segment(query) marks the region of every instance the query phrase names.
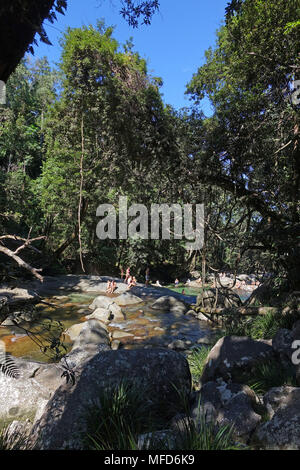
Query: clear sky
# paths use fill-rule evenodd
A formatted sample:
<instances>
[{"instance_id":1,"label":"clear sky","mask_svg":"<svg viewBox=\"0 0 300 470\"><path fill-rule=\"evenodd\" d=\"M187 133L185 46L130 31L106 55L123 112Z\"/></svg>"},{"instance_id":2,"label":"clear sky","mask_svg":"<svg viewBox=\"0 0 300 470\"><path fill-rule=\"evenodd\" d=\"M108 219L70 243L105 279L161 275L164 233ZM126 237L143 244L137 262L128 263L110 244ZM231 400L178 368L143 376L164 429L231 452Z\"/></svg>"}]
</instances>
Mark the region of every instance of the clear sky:
<instances>
[{"instance_id":1,"label":"clear sky","mask_svg":"<svg viewBox=\"0 0 300 470\"><path fill-rule=\"evenodd\" d=\"M215 33L224 20L225 8L229 0L160 0L160 10L153 18L150 26L139 26L138 30L130 27L119 13L121 3L120 0L68 0L68 7L65 15L57 14L57 20L53 25L48 21L44 21L44 27L53 46L49 46L40 42L35 48L35 57L47 56L51 64L58 62L60 57L61 49L59 45L59 39L67 27L78 27L91 24L96 25L97 19L104 19L107 26L115 25L114 37L122 44L129 38L133 37L134 48L143 57L147 59L148 69L152 75L161 77L164 83L162 90L164 102L172 105L177 109L189 105L189 100L184 94L186 85L191 79L193 74L204 61L204 51L215 44ZM203 105L203 110L206 114L210 114L209 104L205 101Z\"/></svg>"}]
</instances>

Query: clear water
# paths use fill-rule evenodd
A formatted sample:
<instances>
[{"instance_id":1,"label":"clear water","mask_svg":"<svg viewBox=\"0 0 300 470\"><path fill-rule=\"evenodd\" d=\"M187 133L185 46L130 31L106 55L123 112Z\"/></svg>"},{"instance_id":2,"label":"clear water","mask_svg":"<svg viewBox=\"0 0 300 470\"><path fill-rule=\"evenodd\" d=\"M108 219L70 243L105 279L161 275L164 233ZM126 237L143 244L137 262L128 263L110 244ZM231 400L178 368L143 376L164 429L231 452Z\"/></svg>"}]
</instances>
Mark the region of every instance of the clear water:
<instances>
[{"instance_id":1,"label":"clear water","mask_svg":"<svg viewBox=\"0 0 300 470\"><path fill-rule=\"evenodd\" d=\"M176 339L188 340L192 343L211 334L212 329L205 322L201 322L193 317L154 310L150 307L154 300L149 300L137 305L123 308L125 316L124 321L112 322L108 327L109 332L119 331L129 334L120 340L123 348L130 349L141 347L165 347L172 341ZM48 333L41 325L42 321L48 319L61 322L64 330L75 324L86 321L85 316L93 312L88 307L94 298L100 294L87 294L72 293L64 296L54 296L44 300L54 305L52 306L41 304L36 306L41 315L39 321L30 324L26 323L21 325L35 333L37 339L42 341ZM35 343L21 328L14 326L0 327L0 340L5 342L7 352L17 357L44 362L51 362L50 358L45 356L39 344ZM72 342L67 335L62 338L68 352L72 348Z\"/></svg>"}]
</instances>

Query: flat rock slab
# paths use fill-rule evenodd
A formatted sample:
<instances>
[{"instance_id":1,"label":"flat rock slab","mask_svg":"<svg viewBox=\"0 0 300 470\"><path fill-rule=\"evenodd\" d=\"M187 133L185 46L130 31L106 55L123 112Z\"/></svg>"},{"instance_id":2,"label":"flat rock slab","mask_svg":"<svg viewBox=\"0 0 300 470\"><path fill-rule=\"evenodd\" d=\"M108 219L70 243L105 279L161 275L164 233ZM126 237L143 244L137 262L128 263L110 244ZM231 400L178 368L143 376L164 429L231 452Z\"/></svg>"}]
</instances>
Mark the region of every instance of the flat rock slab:
<instances>
[{"instance_id":1,"label":"flat rock slab","mask_svg":"<svg viewBox=\"0 0 300 470\"><path fill-rule=\"evenodd\" d=\"M13 311L17 307L21 307L27 304L35 304L40 301L40 297L38 293L31 289L15 288L10 288L5 286L0 288L0 323L5 321L12 310ZM11 320L7 320L7 325L11 325L13 324Z\"/></svg>"},{"instance_id":2,"label":"flat rock slab","mask_svg":"<svg viewBox=\"0 0 300 470\"><path fill-rule=\"evenodd\" d=\"M122 331L114 330L112 334L112 338L115 339L121 339L127 337L131 337L135 336L131 333L124 331Z\"/></svg>"}]
</instances>

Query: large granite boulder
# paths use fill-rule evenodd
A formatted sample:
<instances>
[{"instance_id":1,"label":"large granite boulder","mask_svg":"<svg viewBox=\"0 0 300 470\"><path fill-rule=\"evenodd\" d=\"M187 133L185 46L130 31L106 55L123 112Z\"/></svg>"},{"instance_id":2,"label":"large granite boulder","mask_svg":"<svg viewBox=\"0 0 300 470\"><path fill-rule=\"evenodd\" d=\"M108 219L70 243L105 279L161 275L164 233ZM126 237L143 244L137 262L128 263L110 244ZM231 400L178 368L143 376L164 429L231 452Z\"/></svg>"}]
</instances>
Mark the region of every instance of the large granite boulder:
<instances>
[{"instance_id":1,"label":"large granite boulder","mask_svg":"<svg viewBox=\"0 0 300 470\"><path fill-rule=\"evenodd\" d=\"M11 373L7 373L0 372L0 421L6 423L10 422L16 419L23 420L28 418L34 420L36 415L41 411L59 385L63 384L65 379L61 377L63 370L59 365L53 364L45 364L34 362L25 361L20 359L10 357L10 367Z\"/></svg>"},{"instance_id":2,"label":"large granite boulder","mask_svg":"<svg viewBox=\"0 0 300 470\"><path fill-rule=\"evenodd\" d=\"M215 380L220 377L227 381L235 381L239 382L243 373L249 373L256 365L265 360L274 357L274 352L271 345L267 341L261 340L254 340L248 337L231 336L227 336L220 339L211 350L206 360L201 378L201 382L203 383Z\"/></svg>"},{"instance_id":3,"label":"large granite boulder","mask_svg":"<svg viewBox=\"0 0 300 470\"><path fill-rule=\"evenodd\" d=\"M114 302L114 298L111 298L104 295L100 295L95 298L92 303L89 307L91 310L95 310L97 308L103 308L108 309Z\"/></svg>"},{"instance_id":4,"label":"large granite boulder","mask_svg":"<svg viewBox=\"0 0 300 470\"><path fill-rule=\"evenodd\" d=\"M188 364L185 358L179 353L162 349L138 349L134 350L105 351L101 352L76 369L76 381L74 385L70 382L59 387L48 403L40 420L35 423L30 436L30 444L39 449L82 449L82 437L86 429L86 413L88 408L99 399L100 392L124 379L128 382L138 384L143 394L144 400L155 407L160 406L165 412L178 410L180 401L178 392L185 394L190 393L191 385L191 378Z\"/></svg>"},{"instance_id":5,"label":"large granite boulder","mask_svg":"<svg viewBox=\"0 0 300 470\"><path fill-rule=\"evenodd\" d=\"M111 321L115 321L115 322L124 320L124 315L121 308L117 304L113 303L108 307L106 308L99 308L101 307L96 308L92 314L86 316L86 319L95 319L100 321L106 324L110 323Z\"/></svg>"},{"instance_id":6,"label":"large granite boulder","mask_svg":"<svg viewBox=\"0 0 300 470\"><path fill-rule=\"evenodd\" d=\"M271 389L264 397L264 403L268 411L270 420L260 425L256 431L253 440L253 444L259 448L271 450L300 450L300 388L285 386Z\"/></svg>"},{"instance_id":7,"label":"large granite boulder","mask_svg":"<svg viewBox=\"0 0 300 470\"><path fill-rule=\"evenodd\" d=\"M94 319L90 319L84 323L78 336L75 338L71 352L66 355L61 362L67 364L69 368L73 369L80 364L82 365L92 357L99 353L99 351L105 351L110 350L110 341L108 331L106 325L98 320Z\"/></svg>"},{"instance_id":8,"label":"large granite boulder","mask_svg":"<svg viewBox=\"0 0 300 470\"><path fill-rule=\"evenodd\" d=\"M121 306L134 305L142 302L142 299L139 297L131 293L127 292L113 298L114 302L118 305Z\"/></svg>"},{"instance_id":9,"label":"large granite boulder","mask_svg":"<svg viewBox=\"0 0 300 470\"><path fill-rule=\"evenodd\" d=\"M256 411L258 400L255 394L248 386L239 384L232 383L228 384L221 380L217 382L207 382L194 397L194 403L191 410L191 416L194 421L195 425L199 427L202 423L204 418L206 422L212 422L217 425L221 426L226 425L233 426L233 433L237 440L246 443L248 442L253 432L261 421L261 417Z\"/></svg>"},{"instance_id":10,"label":"large granite boulder","mask_svg":"<svg viewBox=\"0 0 300 470\"><path fill-rule=\"evenodd\" d=\"M284 362L291 362L292 355L294 351L292 348L292 346L294 339L292 331L287 329L280 329L276 334L273 339L272 342L272 346L274 350Z\"/></svg>"},{"instance_id":11,"label":"large granite boulder","mask_svg":"<svg viewBox=\"0 0 300 470\"><path fill-rule=\"evenodd\" d=\"M300 386L300 323L298 320L293 326L292 330L284 329L280 329L276 334L272 341L272 346L276 354L279 358L283 365L291 371L297 377L297 382Z\"/></svg>"},{"instance_id":12,"label":"large granite boulder","mask_svg":"<svg viewBox=\"0 0 300 470\"><path fill-rule=\"evenodd\" d=\"M164 296L159 298L150 306L154 309L178 314L185 314L188 310L187 306L181 301L176 298L172 296Z\"/></svg>"},{"instance_id":13,"label":"large granite boulder","mask_svg":"<svg viewBox=\"0 0 300 470\"><path fill-rule=\"evenodd\" d=\"M84 322L81 323L75 324L74 324L66 330L65 330L64 334L68 335L71 340L72 341L73 341L78 337L82 330L84 326Z\"/></svg>"}]
</instances>

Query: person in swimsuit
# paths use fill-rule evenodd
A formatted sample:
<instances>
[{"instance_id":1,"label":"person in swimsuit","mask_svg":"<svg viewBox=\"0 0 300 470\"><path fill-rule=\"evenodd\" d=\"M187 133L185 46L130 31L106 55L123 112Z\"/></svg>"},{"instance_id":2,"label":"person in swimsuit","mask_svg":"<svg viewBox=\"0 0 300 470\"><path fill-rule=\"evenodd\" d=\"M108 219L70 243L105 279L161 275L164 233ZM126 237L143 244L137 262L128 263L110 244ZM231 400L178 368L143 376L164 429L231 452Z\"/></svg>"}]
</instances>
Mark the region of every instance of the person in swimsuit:
<instances>
[{"instance_id":1,"label":"person in swimsuit","mask_svg":"<svg viewBox=\"0 0 300 470\"><path fill-rule=\"evenodd\" d=\"M150 281L150 269L151 268L147 267L145 275L146 286L148 286Z\"/></svg>"},{"instance_id":2,"label":"person in swimsuit","mask_svg":"<svg viewBox=\"0 0 300 470\"><path fill-rule=\"evenodd\" d=\"M131 278L130 273L130 268L128 267L126 271L126 274L124 282L127 283L128 283L128 280L130 276Z\"/></svg>"}]
</instances>

